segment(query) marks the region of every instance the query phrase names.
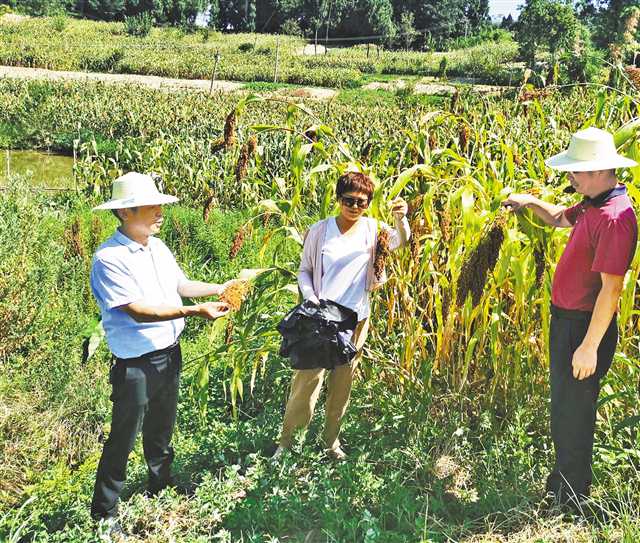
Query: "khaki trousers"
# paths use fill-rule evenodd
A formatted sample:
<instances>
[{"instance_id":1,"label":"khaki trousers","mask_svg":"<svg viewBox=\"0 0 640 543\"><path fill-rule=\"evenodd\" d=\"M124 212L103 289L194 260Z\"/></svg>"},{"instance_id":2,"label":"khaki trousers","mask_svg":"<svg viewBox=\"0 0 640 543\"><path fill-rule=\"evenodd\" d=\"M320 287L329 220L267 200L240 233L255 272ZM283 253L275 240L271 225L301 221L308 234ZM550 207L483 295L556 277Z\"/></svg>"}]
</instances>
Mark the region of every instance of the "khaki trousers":
<instances>
[{"instance_id":1,"label":"khaki trousers","mask_svg":"<svg viewBox=\"0 0 640 543\"><path fill-rule=\"evenodd\" d=\"M367 335L369 324L368 318L359 322L354 333L353 340L358 352L350 364L341 365L329 371L327 382L327 395L325 409L325 425L323 435L324 444L329 449L334 449L340 446L338 437L342 419L345 413L349 402L353 379ZM324 375L327 370L321 368L317 369L294 370L290 394L286 408L279 446L285 448L290 448L296 430L307 427L312 417L322 386Z\"/></svg>"}]
</instances>

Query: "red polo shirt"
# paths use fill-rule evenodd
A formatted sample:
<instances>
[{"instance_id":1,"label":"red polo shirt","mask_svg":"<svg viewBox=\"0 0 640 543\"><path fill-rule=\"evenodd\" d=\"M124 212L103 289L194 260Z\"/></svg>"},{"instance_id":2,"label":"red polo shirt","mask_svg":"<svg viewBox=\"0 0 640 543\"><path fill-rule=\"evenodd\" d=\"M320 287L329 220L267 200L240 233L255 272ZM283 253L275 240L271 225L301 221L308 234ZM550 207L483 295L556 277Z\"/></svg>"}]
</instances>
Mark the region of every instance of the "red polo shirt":
<instances>
[{"instance_id":1,"label":"red polo shirt","mask_svg":"<svg viewBox=\"0 0 640 543\"><path fill-rule=\"evenodd\" d=\"M636 246L638 233L636 217L624 184L619 186L592 199L586 198L580 203L565 210L565 217L573 226L568 242L557 266L552 284L552 302L555 306L565 309L585 311L593 311L597 297L602 285L600 273L605 273L624 276L632 261Z\"/></svg>"}]
</instances>

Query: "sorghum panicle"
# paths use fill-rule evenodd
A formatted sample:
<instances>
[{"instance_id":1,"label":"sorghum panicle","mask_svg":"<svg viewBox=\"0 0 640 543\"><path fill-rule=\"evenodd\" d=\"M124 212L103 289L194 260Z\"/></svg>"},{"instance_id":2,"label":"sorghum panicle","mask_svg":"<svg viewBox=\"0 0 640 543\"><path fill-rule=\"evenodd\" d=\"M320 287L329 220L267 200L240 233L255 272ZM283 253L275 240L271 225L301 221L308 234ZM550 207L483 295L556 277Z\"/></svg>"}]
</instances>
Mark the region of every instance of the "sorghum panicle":
<instances>
[{"instance_id":1,"label":"sorghum panicle","mask_svg":"<svg viewBox=\"0 0 640 543\"><path fill-rule=\"evenodd\" d=\"M390 253L390 239L388 230L381 228L378 233L377 238L374 262L374 274L377 281L381 279L385 269L385 262L387 257Z\"/></svg>"},{"instance_id":2,"label":"sorghum panicle","mask_svg":"<svg viewBox=\"0 0 640 543\"><path fill-rule=\"evenodd\" d=\"M471 293L473 305L477 306L481 299L485 286L488 273L492 272L496 264L501 246L504 240L504 230L506 221L503 215L499 215L494 221L490 229L463 264L458 281L457 292L457 301L459 306L463 305L469 293Z\"/></svg>"},{"instance_id":3,"label":"sorghum panicle","mask_svg":"<svg viewBox=\"0 0 640 543\"><path fill-rule=\"evenodd\" d=\"M236 130L237 118L235 110L232 110L228 115L225 122L224 131L224 147L229 148L235 144L236 140Z\"/></svg>"},{"instance_id":4,"label":"sorghum panicle","mask_svg":"<svg viewBox=\"0 0 640 543\"><path fill-rule=\"evenodd\" d=\"M232 260L236 257L243 245L245 236L245 229L242 225L236 232L229 254L229 259Z\"/></svg>"}]
</instances>

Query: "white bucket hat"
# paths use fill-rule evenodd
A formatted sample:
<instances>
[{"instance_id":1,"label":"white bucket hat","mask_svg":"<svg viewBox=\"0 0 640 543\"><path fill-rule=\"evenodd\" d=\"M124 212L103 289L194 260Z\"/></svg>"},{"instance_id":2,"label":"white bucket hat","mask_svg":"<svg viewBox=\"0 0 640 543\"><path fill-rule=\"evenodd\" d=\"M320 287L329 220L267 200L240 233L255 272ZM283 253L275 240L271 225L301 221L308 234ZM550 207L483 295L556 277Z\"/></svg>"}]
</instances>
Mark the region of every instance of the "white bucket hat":
<instances>
[{"instance_id":1,"label":"white bucket hat","mask_svg":"<svg viewBox=\"0 0 640 543\"><path fill-rule=\"evenodd\" d=\"M619 154L615 146L613 135L606 131L593 127L573 133L568 150L553 156L545 161L545 165L560 171L570 171L581 172L605 170L638 166L636 162Z\"/></svg>"},{"instance_id":2,"label":"white bucket hat","mask_svg":"<svg viewBox=\"0 0 640 543\"><path fill-rule=\"evenodd\" d=\"M177 202L179 198L172 196L163 194L159 192L152 177L148 175L135 172L130 172L119 177L114 181L112 189L112 198L107 202L92 209L97 210L101 210L122 209L143 206L168 204Z\"/></svg>"}]
</instances>

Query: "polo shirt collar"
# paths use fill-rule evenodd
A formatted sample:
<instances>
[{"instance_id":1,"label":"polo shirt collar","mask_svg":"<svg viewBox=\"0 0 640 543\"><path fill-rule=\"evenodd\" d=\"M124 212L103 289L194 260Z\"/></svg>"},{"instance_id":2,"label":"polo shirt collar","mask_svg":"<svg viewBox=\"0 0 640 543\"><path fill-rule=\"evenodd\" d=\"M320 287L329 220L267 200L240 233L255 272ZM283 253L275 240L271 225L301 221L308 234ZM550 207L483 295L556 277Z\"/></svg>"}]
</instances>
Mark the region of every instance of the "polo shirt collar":
<instances>
[{"instance_id":1,"label":"polo shirt collar","mask_svg":"<svg viewBox=\"0 0 640 543\"><path fill-rule=\"evenodd\" d=\"M625 184L621 184L611 189L606 191L594 197L595 198L585 197L583 200L583 204L595 207L601 207L607 202L613 198L623 195L627 195L627 190Z\"/></svg>"},{"instance_id":2,"label":"polo shirt collar","mask_svg":"<svg viewBox=\"0 0 640 543\"><path fill-rule=\"evenodd\" d=\"M145 250L145 246L131 239L121 232L120 229L117 229L114 235L114 239L119 243L124 246L128 248L131 253L134 253L142 250L143 251Z\"/></svg>"}]
</instances>

